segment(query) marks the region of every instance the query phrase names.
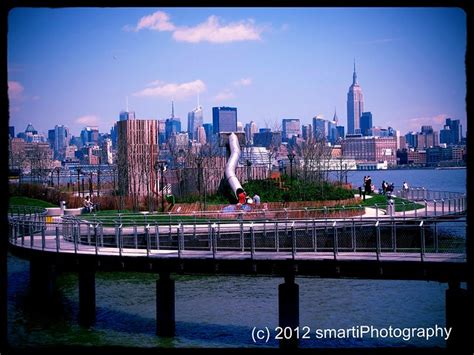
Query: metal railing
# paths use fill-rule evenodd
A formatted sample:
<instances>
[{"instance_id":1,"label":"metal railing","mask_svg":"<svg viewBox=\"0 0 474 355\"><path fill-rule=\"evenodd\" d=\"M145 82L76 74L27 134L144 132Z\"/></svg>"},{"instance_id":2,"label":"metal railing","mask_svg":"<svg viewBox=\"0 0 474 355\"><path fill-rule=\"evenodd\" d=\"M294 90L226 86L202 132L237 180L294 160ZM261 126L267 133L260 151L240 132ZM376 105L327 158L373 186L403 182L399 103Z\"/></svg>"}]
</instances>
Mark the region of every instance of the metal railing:
<instances>
[{"instance_id":1,"label":"metal railing","mask_svg":"<svg viewBox=\"0 0 474 355\"><path fill-rule=\"evenodd\" d=\"M9 231L10 243L20 246L62 252L106 254L117 253L121 256L142 251L148 257L159 254L160 250L176 251L179 259L186 252L205 251L210 252L214 258L222 251L248 252L252 259L258 253L291 253L293 258L300 253L310 254L329 253L336 259L343 253L373 253L378 258L383 254L395 253L412 255L417 252L423 261L426 254L465 254L466 232L466 219L421 218L411 219L394 218L390 219L361 218L343 219L309 219L291 220L283 219L246 222L241 220L233 223L219 223L212 221L185 224L177 223L167 225L153 224L136 224L132 226L121 223L113 226L105 226L99 222L83 221L77 218L63 218L62 222L46 223L44 219L20 218L10 218Z\"/></svg>"}]
</instances>

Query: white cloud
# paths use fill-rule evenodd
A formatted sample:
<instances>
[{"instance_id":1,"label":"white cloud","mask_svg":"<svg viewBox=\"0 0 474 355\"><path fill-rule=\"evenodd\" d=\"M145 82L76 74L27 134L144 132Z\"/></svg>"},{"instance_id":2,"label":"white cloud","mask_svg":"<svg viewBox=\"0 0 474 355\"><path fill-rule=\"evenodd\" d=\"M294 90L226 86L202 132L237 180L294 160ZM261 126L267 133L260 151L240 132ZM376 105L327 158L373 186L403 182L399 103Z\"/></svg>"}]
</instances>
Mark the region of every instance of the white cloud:
<instances>
[{"instance_id":1,"label":"white cloud","mask_svg":"<svg viewBox=\"0 0 474 355\"><path fill-rule=\"evenodd\" d=\"M158 11L150 15L145 16L140 19L135 27L128 25L124 26L124 31L139 31L143 29L148 29L158 31L170 31L174 40L178 41L194 43L204 42L217 43L224 43L236 41L261 40L261 34L265 29L260 26L256 26L254 20L250 19L226 24L222 24L220 19L214 15L210 16L206 21L192 27L182 26L177 26L170 21L170 17L166 12Z\"/></svg>"},{"instance_id":2,"label":"white cloud","mask_svg":"<svg viewBox=\"0 0 474 355\"><path fill-rule=\"evenodd\" d=\"M24 88L19 81L8 81L8 91L9 99L12 100L20 100L23 98L23 94Z\"/></svg>"},{"instance_id":3,"label":"white cloud","mask_svg":"<svg viewBox=\"0 0 474 355\"><path fill-rule=\"evenodd\" d=\"M87 115L79 117L75 121L75 123L81 124L87 126L97 126L99 121L99 119L97 116L93 115Z\"/></svg>"},{"instance_id":4,"label":"white cloud","mask_svg":"<svg viewBox=\"0 0 474 355\"><path fill-rule=\"evenodd\" d=\"M254 21L250 20L231 23L225 25L221 24L219 18L213 15L208 18L207 21L192 27L185 27L176 29L173 33L173 38L178 41L194 43L205 41L213 43L223 43L236 41L257 40L261 39L260 35L262 31L262 29L255 26Z\"/></svg>"},{"instance_id":5,"label":"white cloud","mask_svg":"<svg viewBox=\"0 0 474 355\"><path fill-rule=\"evenodd\" d=\"M213 99L215 100L213 101L223 101L234 98L235 96L230 90L226 89L216 95Z\"/></svg>"},{"instance_id":6,"label":"white cloud","mask_svg":"<svg viewBox=\"0 0 474 355\"><path fill-rule=\"evenodd\" d=\"M241 86L248 86L252 84L252 78L243 78L237 81L233 82L233 85L238 87Z\"/></svg>"},{"instance_id":7,"label":"white cloud","mask_svg":"<svg viewBox=\"0 0 474 355\"><path fill-rule=\"evenodd\" d=\"M133 96L144 97L153 97L157 96L177 99L181 99L185 98L189 96L193 96L206 90L206 86L204 82L198 79L194 81L180 84L176 83L167 83L158 80L148 84L148 87L140 91L133 94Z\"/></svg>"},{"instance_id":8,"label":"white cloud","mask_svg":"<svg viewBox=\"0 0 474 355\"><path fill-rule=\"evenodd\" d=\"M151 15L145 16L140 19L136 27L135 26L135 31L139 31L143 29L149 29L159 31L171 31L175 30L175 25L168 20L170 20L170 16L164 12L158 11Z\"/></svg>"}]
</instances>

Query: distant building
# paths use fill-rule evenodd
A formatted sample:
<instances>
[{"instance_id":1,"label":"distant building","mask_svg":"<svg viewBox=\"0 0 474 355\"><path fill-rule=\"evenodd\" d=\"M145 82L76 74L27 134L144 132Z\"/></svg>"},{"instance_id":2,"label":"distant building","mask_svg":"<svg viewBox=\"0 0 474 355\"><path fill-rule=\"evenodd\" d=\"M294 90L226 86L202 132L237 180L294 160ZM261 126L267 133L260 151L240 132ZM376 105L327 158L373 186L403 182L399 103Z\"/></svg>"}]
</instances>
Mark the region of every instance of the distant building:
<instances>
[{"instance_id":1,"label":"distant building","mask_svg":"<svg viewBox=\"0 0 474 355\"><path fill-rule=\"evenodd\" d=\"M237 132L237 108L233 107L213 107L212 112L213 110L213 133L216 134L222 132Z\"/></svg>"},{"instance_id":2,"label":"distant building","mask_svg":"<svg viewBox=\"0 0 474 355\"><path fill-rule=\"evenodd\" d=\"M452 120L451 118L447 118L444 127L440 132L439 139L440 143L445 143L449 145L453 145L460 144L462 140L462 125L460 124L460 120Z\"/></svg>"},{"instance_id":3,"label":"distant building","mask_svg":"<svg viewBox=\"0 0 474 355\"><path fill-rule=\"evenodd\" d=\"M252 122L246 124L244 129L246 137L247 144L253 144L253 135L256 133L258 133L258 129L256 124L254 121L250 121Z\"/></svg>"},{"instance_id":4,"label":"distant building","mask_svg":"<svg viewBox=\"0 0 474 355\"><path fill-rule=\"evenodd\" d=\"M197 132L196 141L202 145L206 144L207 140L206 139L206 134L205 130L203 126L201 126L197 128Z\"/></svg>"},{"instance_id":5,"label":"distant building","mask_svg":"<svg viewBox=\"0 0 474 355\"><path fill-rule=\"evenodd\" d=\"M328 121L323 118L321 118L323 117L319 115L315 117L314 116L312 121L313 123L313 136L317 141L321 141L322 140L327 141L328 137Z\"/></svg>"},{"instance_id":6,"label":"distant building","mask_svg":"<svg viewBox=\"0 0 474 355\"><path fill-rule=\"evenodd\" d=\"M102 152L101 163L104 164L109 164L109 165L113 164L112 146L112 142L111 139L107 138L102 142Z\"/></svg>"},{"instance_id":7,"label":"distant building","mask_svg":"<svg viewBox=\"0 0 474 355\"><path fill-rule=\"evenodd\" d=\"M283 119L282 122L283 129L282 136L282 140L285 142L289 141L292 137L296 136L296 137L301 135L301 127L300 120L298 119Z\"/></svg>"},{"instance_id":8,"label":"distant building","mask_svg":"<svg viewBox=\"0 0 474 355\"><path fill-rule=\"evenodd\" d=\"M272 133L270 129L261 129L260 128L259 133L254 134L254 146L270 148L270 147L277 148L281 145L282 141L282 132L278 131L277 132L273 132Z\"/></svg>"},{"instance_id":9,"label":"distant building","mask_svg":"<svg viewBox=\"0 0 474 355\"><path fill-rule=\"evenodd\" d=\"M203 127L205 131L206 136L206 140L207 142L211 142L213 138L213 128L212 124L208 123L204 123L203 126Z\"/></svg>"},{"instance_id":10,"label":"distant building","mask_svg":"<svg viewBox=\"0 0 474 355\"><path fill-rule=\"evenodd\" d=\"M126 120L117 122L118 132L118 141L117 158L119 190L122 194L131 194L134 196L142 196L149 195L158 190L157 174L154 165L158 158L158 124L156 120L137 120Z\"/></svg>"},{"instance_id":11,"label":"distant building","mask_svg":"<svg viewBox=\"0 0 474 355\"><path fill-rule=\"evenodd\" d=\"M54 154L57 159L62 159L64 156L65 148L69 145L71 136L70 138L69 130L66 126L62 125L56 125L54 129L55 130L54 137Z\"/></svg>"},{"instance_id":12,"label":"distant building","mask_svg":"<svg viewBox=\"0 0 474 355\"><path fill-rule=\"evenodd\" d=\"M82 144L83 146L92 145L97 145L99 140L99 132L97 127L85 127L81 132L81 138Z\"/></svg>"},{"instance_id":13,"label":"distant building","mask_svg":"<svg viewBox=\"0 0 474 355\"><path fill-rule=\"evenodd\" d=\"M341 144L343 156L346 158L351 158L358 161L375 162L387 161L388 165L395 165L397 160L396 153L396 148L397 146L396 137L364 137L360 135L347 135L345 140Z\"/></svg>"},{"instance_id":14,"label":"distant building","mask_svg":"<svg viewBox=\"0 0 474 355\"><path fill-rule=\"evenodd\" d=\"M313 128L314 127L310 124L306 125L303 125L302 128L302 136L305 141L307 141L307 142L312 140L314 135Z\"/></svg>"},{"instance_id":15,"label":"distant building","mask_svg":"<svg viewBox=\"0 0 474 355\"><path fill-rule=\"evenodd\" d=\"M164 120L159 120L157 121L158 133L158 141L160 145L164 143L166 143L166 120L162 119Z\"/></svg>"},{"instance_id":16,"label":"distant building","mask_svg":"<svg viewBox=\"0 0 474 355\"><path fill-rule=\"evenodd\" d=\"M359 133L360 129L360 118L364 109L364 99L361 87L360 86L357 81L357 77L355 65L355 61L354 63L353 82L349 89L347 96L347 133L350 134Z\"/></svg>"},{"instance_id":17,"label":"distant building","mask_svg":"<svg viewBox=\"0 0 474 355\"><path fill-rule=\"evenodd\" d=\"M372 119L372 115L371 112L363 112L360 118L360 130L362 135L364 136L368 136L369 134L369 129L373 127Z\"/></svg>"},{"instance_id":18,"label":"distant building","mask_svg":"<svg viewBox=\"0 0 474 355\"><path fill-rule=\"evenodd\" d=\"M135 118L135 112L131 111L133 112L128 111L128 108L127 110L121 111L119 115L119 121L130 120L136 119Z\"/></svg>"},{"instance_id":19,"label":"distant building","mask_svg":"<svg viewBox=\"0 0 474 355\"><path fill-rule=\"evenodd\" d=\"M188 131L189 139L192 140L196 140L197 138L197 129L203 125L203 111L202 106L198 105L195 109L188 113Z\"/></svg>"},{"instance_id":20,"label":"distant building","mask_svg":"<svg viewBox=\"0 0 474 355\"><path fill-rule=\"evenodd\" d=\"M181 132L181 123L179 119L174 118L170 118L165 120L165 131L166 141L170 141L169 140L172 136Z\"/></svg>"}]
</instances>

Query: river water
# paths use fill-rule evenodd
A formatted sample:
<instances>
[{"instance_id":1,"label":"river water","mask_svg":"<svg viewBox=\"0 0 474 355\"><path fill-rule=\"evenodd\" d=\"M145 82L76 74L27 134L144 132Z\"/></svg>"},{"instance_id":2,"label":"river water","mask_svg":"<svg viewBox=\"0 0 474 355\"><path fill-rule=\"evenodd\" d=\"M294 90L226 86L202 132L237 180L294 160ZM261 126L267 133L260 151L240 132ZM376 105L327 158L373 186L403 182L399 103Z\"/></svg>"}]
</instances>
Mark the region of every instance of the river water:
<instances>
[{"instance_id":1,"label":"river water","mask_svg":"<svg viewBox=\"0 0 474 355\"><path fill-rule=\"evenodd\" d=\"M29 262L8 254L8 341L12 347L74 345L145 347L221 347L278 347L278 342L272 339L266 344L254 344L251 335L253 327L274 329L278 324L278 285L282 282L282 278L254 276L176 276L176 337L171 339L156 337L155 308L155 281L158 275L138 273L96 273L97 324L89 328L78 326L78 279L76 273L63 273L57 277L57 294L46 304L39 304L35 296L29 292ZM295 279L300 288L300 325L315 328L349 328L366 325L379 328L432 327L445 325L445 293L447 285L436 282L342 279L301 278ZM364 175L370 174L376 186L386 179L399 187L405 180L412 186L424 186L431 189L461 192L466 191L466 169L428 170L418 169L414 170L393 170L349 173L348 181L358 186ZM413 338L407 341L400 338L355 338L318 340L313 337L299 341L301 347L378 347L382 346L409 347L446 346L443 338Z\"/></svg>"}]
</instances>

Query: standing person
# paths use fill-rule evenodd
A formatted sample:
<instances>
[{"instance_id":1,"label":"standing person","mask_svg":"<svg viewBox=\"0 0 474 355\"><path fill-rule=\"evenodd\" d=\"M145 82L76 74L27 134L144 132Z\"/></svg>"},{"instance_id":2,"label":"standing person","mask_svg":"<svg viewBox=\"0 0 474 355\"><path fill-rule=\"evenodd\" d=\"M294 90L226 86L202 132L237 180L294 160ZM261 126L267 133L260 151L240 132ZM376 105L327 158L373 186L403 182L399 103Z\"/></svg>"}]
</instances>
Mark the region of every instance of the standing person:
<instances>
[{"instance_id":1,"label":"standing person","mask_svg":"<svg viewBox=\"0 0 474 355\"><path fill-rule=\"evenodd\" d=\"M256 206L259 206L260 204L260 196L257 194L255 194L253 198L253 200Z\"/></svg>"},{"instance_id":2,"label":"standing person","mask_svg":"<svg viewBox=\"0 0 474 355\"><path fill-rule=\"evenodd\" d=\"M239 203L240 204L242 205L246 203L246 196L245 192L241 189L239 189L237 190Z\"/></svg>"},{"instance_id":3,"label":"standing person","mask_svg":"<svg viewBox=\"0 0 474 355\"><path fill-rule=\"evenodd\" d=\"M382 183L382 193L384 196L386 192L386 188L387 186L385 180L383 180Z\"/></svg>"},{"instance_id":4,"label":"standing person","mask_svg":"<svg viewBox=\"0 0 474 355\"><path fill-rule=\"evenodd\" d=\"M406 181L404 181L403 184L402 189L404 198L405 197L407 197L409 189L408 185Z\"/></svg>"},{"instance_id":5,"label":"standing person","mask_svg":"<svg viewBox=\"0 0 474 355\"><path fill-rule=\"evenodd\" d=\"M91 200L90 200L88 195L87 195L84 200L83 203L84 208L85 212L90 213L92 210L92 204Z\"/></svg>"},{"instance_id":6,"label":"standing person","mask_svg":"<svg viewBox=\"0 0 474 355\"><path fill-rule=\"evenodd\" d=\"M372 181L370 176L367 176L365 187L366 193L370 195L372 191L371 184L372 186Z\"/></svg>"}]
</instances>

